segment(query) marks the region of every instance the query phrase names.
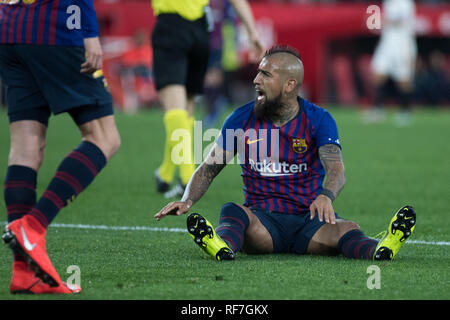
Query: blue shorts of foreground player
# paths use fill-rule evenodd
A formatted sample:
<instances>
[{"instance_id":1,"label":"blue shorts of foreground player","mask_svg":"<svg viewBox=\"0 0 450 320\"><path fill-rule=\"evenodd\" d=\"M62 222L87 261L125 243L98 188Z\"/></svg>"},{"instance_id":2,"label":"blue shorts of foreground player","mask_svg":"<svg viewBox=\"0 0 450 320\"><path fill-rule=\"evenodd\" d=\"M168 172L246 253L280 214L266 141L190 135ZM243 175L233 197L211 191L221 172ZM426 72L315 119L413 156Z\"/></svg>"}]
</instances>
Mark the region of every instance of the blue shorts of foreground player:
<instances>
[{"instance_id":1,"label":"blue shorts of foreground player","mask_svg":"<svg viewBox=\"0 0 450 320\"><path fill-rule=\"evenodd\" d=\"M89 121L113 114L112 98L106 87L106 83L102 74L80 74L81 65L85 60L85 51L83 47L69 46L54 46L15 44L0 44L0 75L6 88L6 101L8 108L9 122L24 120L35 120L47 125L50 114L59 114L67 111L78 125L80 125Z\"/></svg>"},{"instance_id":2,"label":"blue shorts of foreground player","mask_svg":"<svg viewBox=\"0 0 450 320\"><path fill-rule=\"evenodd\" d=\"M268 211L260 209L251 208L252 211L266 228L271 235L274 249L274 253L286 253L305 254L310 240L325 222L320 222L317 213L313 220L310 219L310 214L293 215ZM337 214L334 215L338 218Z\"/></svg>"}]
</instances>

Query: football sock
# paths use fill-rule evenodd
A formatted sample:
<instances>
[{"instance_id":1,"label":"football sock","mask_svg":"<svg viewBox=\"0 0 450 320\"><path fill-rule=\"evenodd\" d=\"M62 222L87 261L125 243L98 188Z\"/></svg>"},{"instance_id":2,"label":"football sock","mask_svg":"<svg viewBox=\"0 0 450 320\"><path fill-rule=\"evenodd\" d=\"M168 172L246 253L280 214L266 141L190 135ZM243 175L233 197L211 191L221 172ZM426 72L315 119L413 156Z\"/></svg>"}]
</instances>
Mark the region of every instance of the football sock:
<instances>
[{"instance_id":1,"label":"football sock","mask_svg":"<svg viewBox=\"0 0 450 320\"><path fill-rule=\"evenodd\" d=\"M32 209L36 202L36 194L37 172L33 169L25 166L17 165L10 165L7 169L4 185L4 198L6 207L8 223L20 218ZM14 261L25 261L20 255L13 251Z\"/></svg>"},{"instance_id":2,"label":"football sock","mask_svg":"<svg viewBox=\"0 0 450 320\"><path fill-rule=\"evenodd\" d=\"M375 97L375 105L377 108L381 108L383 105L386 99L387 94L387 90L386 83L380 85L376 88Z\"/></svg>"},{"instance_id":3,"label":"football sock","mask_svg":"<svg viewBox=\"0 0 450 320\"><path fill-rule=\"evenodd\" d=\"M356 229L348 232L343 235L340 239L338 243L338 247L345 257L349 258L358 259L372 259L373 254L376 247L378 243L378 240L367 237L361 230Z\"/></svg>"},{"instance_id":4,"label":"football sock","mask_svg":"<svg viewBox=\"0 0 450 320\"><path fill-rule=\"evenodd\" d=\"M7 213L7 219L8 223L20 218L32 209L36 202L36 190L37 174L35 170L25 166L15 165L11 165L7 169L4 187L4 197Z\"/></svg>"},{"instance_id":5,"label":"football sock","mask_svg":"<svg viewBox=\"0 0 450 320\"><path fill-rule=\"evenodd\" d=\"M174 109L166 112L163 119L166 135L164 154L162 163L158 169L158 173L161 179L170 184L173 180L176 168L176 165L172 159L172 155L173 147L179 143L179 141L173 141L172 136L173 132L178 129L184 129L189 133L188 112L183 109Z\"/></svg>"},{"instance_id":6,"label":"football sock","mask_svg":"<svg viewBox=\"0 0 450 320\"><path fill-rule=\"evenodd\" d=\"M412 97L412 93L410 92L399 90L399 98L400 106L402 111L409 111Z\"/></svg>"},{"instance_id":7,"label":"football sock","mask_svg":"<svg viewBox=\"0 0 450 320\"><path fill-rule=\"evenodd\" d=\"M222 238L234 252L240 251L242 248L244 237L245 232L248 227L250 222L247 213L239 206L235 204L230 202L225 204L222 208L220 214L220 218L218 227L215 230L218 235Z\"/></svg>"},{"instance_id":8,"label":"football sock","mask_svg":"<svg viewBox=\"0 0 450 320\"><path fill-rule=\"evenodd\" d=\"M83 141L76 149L66 156L59 166L56 173L42 196L33 208L31 209L30 214L39 221L41 225L45 228L49 225L61 209L74 200L94 179L98 173L106 164L107 160L103 153L95 144L85 141Z\"/></svg>"},{"instance_id":9,"label":"football sock","mask_svg":"<svg viewBox=\"0 0 450 320\"><path fill-rule=\"evenodd\" d=\"M183 150L184 154L184 160L180 165L180 175L181 181L183 185L187 185L189 181L195 170L195 167L193 155L193 136L194 122L195 120L193 116L187 118L187 126L189 134L188 139Z\"/></svg>"}]
</instances>

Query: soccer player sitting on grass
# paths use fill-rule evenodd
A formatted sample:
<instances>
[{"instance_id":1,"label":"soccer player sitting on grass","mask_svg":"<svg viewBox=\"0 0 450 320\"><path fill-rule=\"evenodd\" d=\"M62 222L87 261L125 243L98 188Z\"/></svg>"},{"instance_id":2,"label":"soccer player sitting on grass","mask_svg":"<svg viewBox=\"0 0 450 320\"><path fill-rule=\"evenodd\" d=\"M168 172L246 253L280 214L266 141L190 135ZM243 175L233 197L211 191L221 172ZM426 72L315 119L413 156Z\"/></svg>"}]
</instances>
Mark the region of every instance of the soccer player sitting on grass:
<instances>
[{"instance_id":1,"label":"soccer player sitting on grass","mask_svg":"<svg viewBox=\"0 0 450 320\"><path fill-rule=\"evenodd\" d=\"M220 171L238 154L242 169L245 200L244 204L227 203L221 208L219 225L215 230L205 218L196 212L187 217L187 228L191 236L202 249L217 260L233 260L235 252L242 251L252 254L279 253L334 255L341 253L348 258L392 260L414 229L416 216L412 206L404 206L395 214L388 227L388 231L381 241L367 237L356 223L341 218L335 213L332 203L345 185L345 175L336 123L329 112L298 96L298 92L303 80L304 70L298 51L288 46L275 46L267 51L259 66L254 83L257 95L255 100L235 110L226 120L219 136L210 153L191 178L181 201L171 202L154 216L158 221L167 215L181 215L188 212L191 206L201 198Z\"/></svg>"}]
</instances>

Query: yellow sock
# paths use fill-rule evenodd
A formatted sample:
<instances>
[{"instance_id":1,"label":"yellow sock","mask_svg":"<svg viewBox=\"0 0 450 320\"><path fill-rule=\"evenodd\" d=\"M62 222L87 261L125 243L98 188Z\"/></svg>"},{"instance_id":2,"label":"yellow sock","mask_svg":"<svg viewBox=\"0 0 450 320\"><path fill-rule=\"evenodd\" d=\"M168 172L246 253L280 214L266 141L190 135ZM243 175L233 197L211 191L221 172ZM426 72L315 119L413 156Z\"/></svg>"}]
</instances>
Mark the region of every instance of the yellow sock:
<instances>
[{"instance_id":1,"label":"yellow sock","mask_svg":"<svg viewBox=\"0 0 450 320\"><path fill-rule=\"evenodd\" d=\"M189 154L185 154L185 159L191 159L187 162L181 164L180 167L180 177L183 184L186 185L189 181L191 177L195 170L195 167L193 153L193 134L194 124L195 118L192 116L187 118L187 124L189 129L190 137L189 147L186 148L186 152Z\"/></svg>"},{"instance_id":2,"label":"yellow sock","mask_svg":"<svg viewBox=\"0 0 450 320\"><path fill-rule=\"evenodd\" d=\"M173 132L178 129L182 129L189 130L188 126L189 126L188 122L189 117L187 111L182 109L174 109L166 112L163 119L166 133L165 147L163 161L158 170L159 175L161 179L170 184L173 180L176 168L176 164L172 161L172 152L173 148L178 142L171 139Z\"/></svg>"}]
</instances>

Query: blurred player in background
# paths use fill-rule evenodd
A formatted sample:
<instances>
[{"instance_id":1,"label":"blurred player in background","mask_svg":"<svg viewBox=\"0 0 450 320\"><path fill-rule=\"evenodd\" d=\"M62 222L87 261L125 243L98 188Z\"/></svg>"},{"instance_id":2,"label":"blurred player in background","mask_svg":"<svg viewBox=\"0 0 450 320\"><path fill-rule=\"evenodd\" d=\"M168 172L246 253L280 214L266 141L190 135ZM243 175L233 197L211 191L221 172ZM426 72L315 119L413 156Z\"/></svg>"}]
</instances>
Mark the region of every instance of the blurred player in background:
<instances>
[{"instance_id":1,"label":"blurred player in background","mask_svg":"<svg viewBox=\"0 0 450 320\"><path fill-rule=\"evenodd\" d=\"M155 177L157 185L157 191L169 197L182 194L184 189L195 169L192 152L192 134L194 121L193 112L195 97L203 92L204 79L208 64L209 46L209 34L212 24L208 0L194 0L190 1L178 0L152 0L153 12L157 17L152 36L154 71L155 85L165 112L164 119L166 138L162 164L155 170ZM253 16L249 5L246 0L230 0L237 13L247 30L253 53L254 60L259 59L263 52L262 46L256 30ZM183 149L185 161L179 165L180 183L175 185L174 189L169 191L170 186L174 179L177 166L173 161L171 155L173 148L179 141L172 140L172 133L178 129L184 129L189 138Z\"/></svg>"},{"instance_id":2,"label":"blurred player in background","mask_svg":"<svg viewBox=\"0 0 450 320\"><path fill-rule=\"evenodd\" d=\"M382 6L383 22L381 32L381 37L375 51L372 62L372 67L374 75L374 81L376 88L375 106L371 113L366 120L369 122L376 122L383 121L385 117L385 112L383 108L387 95L387 90L386 85L389 77L393 80L396 86L398 94L398 100L401 109L396 118L397 125L403 126L411 124L411 114L410 105L413 94L414 72L417 53L417 48L415 36L415 6L413 0L384 0Z\"/></svg>"},{"instance_id":3,"label":"blurred player in background","mask_svg":"<svg viewBox=\"0 0 450 320\"><path fill-rule=\"evenodd\" d=\"M284 253L330 255L342 254L348 258L361 259L392 260L415 227L415 212L411 206L402 207L393 217L384 238L380 241L367 237L356 223L337 217L332 204L345 185L345 173L336 123L329 112L298 96L305 72L297 50L284 46L276 46L267 51L259 66L254 82L257 95L255 100L235 110L225 121L220 135L207 158L197 169L191 179L181 200L170 203L154 216L158 221L167 215L180 215L185 213L202 197L221 170L238 154L242 170L245 204L227 203L221 209L219 226L215 229L201 214L193 213L187 217L187 229L197 244L212 257L218 260L232 260L236 251L258 254L269 253Z\"/></svg>"},{"instance_id":4,"label":"blurred player in background","mask_svg":"<svg viewBox=\"0 0 450 320\"><path fill-rule=\"evenodd\" d=\"M205 77L204 100L206 113L203 122L203 128L210 128L215 127L223 112L230 102L229 81L229 73L239 68L239 61L237 49L237 40L235 36L236 32L237 18L231 5L228 0L211 0L210 5L214 22L214 29L210 36L210 51L208 69Z\"/></svg>"},{"instance_id":5,"label":"blurred player in background","mask_svg":"<svg viewBox=\"0 0 450 320\"><path fill-rule=\"evenodd\" d=\"M33 0L9 1L0 2L0 75L6 87L6 98L10 128L10 150L4 188L4 196L8 222L3 235L3 240L10 245L14 256L10 289L11 293L56 293L67 294L81 292L81 287L70 287L61 281L46 252L46 230L59 211L75 199L94 179L119 148L120 138L115 122L111 95L106 89L106 83L102 75L102 50L98 36L98 28L93 0ZM36 191L37 175L44 159L48 121L52 114L69 113L81 132L81 143L62 160L55 174L40 199L36 202Z\"/></svg>"}]
</instances>

